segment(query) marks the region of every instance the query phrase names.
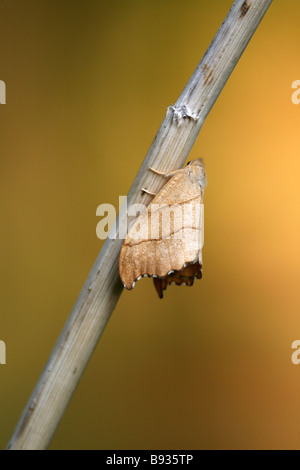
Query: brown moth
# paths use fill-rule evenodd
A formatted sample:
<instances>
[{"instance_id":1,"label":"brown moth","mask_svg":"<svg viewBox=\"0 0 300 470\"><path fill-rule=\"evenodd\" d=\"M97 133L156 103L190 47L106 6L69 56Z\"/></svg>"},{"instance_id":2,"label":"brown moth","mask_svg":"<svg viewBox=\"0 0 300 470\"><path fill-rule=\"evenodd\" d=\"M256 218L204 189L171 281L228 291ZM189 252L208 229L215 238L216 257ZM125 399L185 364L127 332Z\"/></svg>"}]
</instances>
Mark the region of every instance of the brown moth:
<instances>
[{"instance_id":1,"label":"brown moth","mask_svg":"<svg viewBox=\"0 0 300 470\"><path fill-rule=\"evenodd\" d=\"M153 277L155 287L161 299L164 291L171 283L178 285L184 284L189 286L193 285L194 280L202 277L203 211L203 194L206 183L205 167L201 158L191 162L184 168L165 173L150 168L150 170L169 179L146 209L136 220L128 232L121 249L119 261L119 273L124 286L130 291L134 286L135 282L144 277Z\"/></svg>"}]
</instances>

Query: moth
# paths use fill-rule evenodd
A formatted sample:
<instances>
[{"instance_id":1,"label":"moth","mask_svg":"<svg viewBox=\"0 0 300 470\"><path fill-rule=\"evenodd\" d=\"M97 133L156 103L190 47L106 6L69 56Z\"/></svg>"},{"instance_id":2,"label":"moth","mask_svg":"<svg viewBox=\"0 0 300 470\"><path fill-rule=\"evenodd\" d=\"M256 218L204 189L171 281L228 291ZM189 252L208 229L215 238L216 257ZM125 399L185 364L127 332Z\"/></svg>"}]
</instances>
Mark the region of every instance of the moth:
<instances>
[{"instance_id":1,"label":"moth","mask_svg":"<svg viewBox=\"0 0 300 470\"><path fill-rule=\"evenodd\" d=\"M165 173L149 168L153 172L167 179L167 181L146 209L135 221L127 234L121 249L119 261L119 271L124 287L130 290L134 287L135 283L143 277L152 277L159 297L163 298L164 290L171 284L192 286L195 279L201 279L202 275L203 216L203 195L206 184L206 177L205 168L202 158L188 163L184 168Z\"/></svg>"}]
</instances>

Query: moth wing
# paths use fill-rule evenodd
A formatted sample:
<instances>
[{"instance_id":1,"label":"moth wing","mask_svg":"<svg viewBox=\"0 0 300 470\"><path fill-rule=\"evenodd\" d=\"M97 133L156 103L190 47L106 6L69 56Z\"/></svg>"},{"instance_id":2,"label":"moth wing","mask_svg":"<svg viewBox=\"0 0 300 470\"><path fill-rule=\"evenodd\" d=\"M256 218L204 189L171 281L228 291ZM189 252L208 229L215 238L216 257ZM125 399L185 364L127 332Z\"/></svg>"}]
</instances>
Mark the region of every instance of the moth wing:
<instances>
[{"instance_id":1,"label":"moth wing","mask_svg":"<svg viewBox=\"0 0 300 470\"><path fill-rule=\"evenodd\" d=\"M136 280L144 276L157 277L167 276L170 271L180 271L188 264L200 261L201 255L201 217L202 193L197 180L190 175L188 167L180 171L167 182L146 209L132 225L122 246L119 263L120 276L124 285L127 289L132 289Z\"/></svg>"}]
</instances>

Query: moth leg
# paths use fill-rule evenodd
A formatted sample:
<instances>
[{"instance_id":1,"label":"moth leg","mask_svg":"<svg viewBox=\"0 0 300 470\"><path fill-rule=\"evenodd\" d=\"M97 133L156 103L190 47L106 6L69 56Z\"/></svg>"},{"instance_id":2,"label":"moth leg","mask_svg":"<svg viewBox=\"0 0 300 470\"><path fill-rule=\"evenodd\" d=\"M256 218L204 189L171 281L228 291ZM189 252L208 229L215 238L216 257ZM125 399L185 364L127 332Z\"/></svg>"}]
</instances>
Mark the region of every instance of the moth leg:
<instances>
[{"instance_id":1,"label":"moth leg","mask_svg":"<svg viewBox=\"0 0 300 470\"><path fill-rule=\"evenodd\" d=\"M144 188L141 188L141 191L151 196L155 197L157 194L155 193L153 193Z\"/></svg>"},{"instance_id":2,"label":"moth leg","mask_svg":"<svg viewBox=\"0 0 300 470\"><path fill-rule=\"evenodd\" d=\"M158 175L159 175L163 176L167 178L173 176L179 172L183 170L181 169L175 170L168 172L161 172L151 167L148 167L149 170Z\"/></svg>"}]
</instances>

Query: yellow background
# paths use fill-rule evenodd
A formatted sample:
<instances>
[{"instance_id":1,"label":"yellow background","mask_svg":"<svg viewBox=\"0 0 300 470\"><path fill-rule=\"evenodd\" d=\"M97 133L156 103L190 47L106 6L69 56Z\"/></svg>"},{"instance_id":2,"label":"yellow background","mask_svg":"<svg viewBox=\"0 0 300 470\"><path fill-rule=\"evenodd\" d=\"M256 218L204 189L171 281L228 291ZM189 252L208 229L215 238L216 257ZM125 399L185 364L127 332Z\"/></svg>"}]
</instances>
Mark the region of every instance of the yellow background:
<instances>
[{"instance_id":1,"label":"yellow background","mask_svg":"<svg viewBox=\"0 0 300 470\"><path fill-rule=\"evenodd\" d=\"M300 107L291 103L292 82L300 78L300 3L296 0L273 2L207 119L188 159L203 157L206 161L208 185L205 195L205 232L203 279L192 288L171 286L160 301L149 278L141 280L132 292L124 291L53 439L50 449L179 449L300 448L300 367L291 363L291 343L300 337L300 216L300 142L299 137ZM169 105L175 102L230 8L233 0L128 0L124 1L68 0L3 0L0 4L0 77L7 85L7 105L0 106L1 204L1 297L0 340L6 341L7 365L0 365L0 449L5 447L103 243L96 236L96 207L102 203L118 204L118 195L126 195Z\"/></svg>"}]
</instances>

